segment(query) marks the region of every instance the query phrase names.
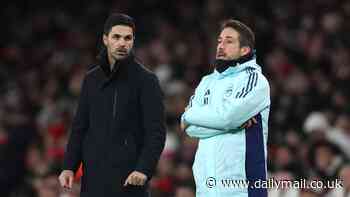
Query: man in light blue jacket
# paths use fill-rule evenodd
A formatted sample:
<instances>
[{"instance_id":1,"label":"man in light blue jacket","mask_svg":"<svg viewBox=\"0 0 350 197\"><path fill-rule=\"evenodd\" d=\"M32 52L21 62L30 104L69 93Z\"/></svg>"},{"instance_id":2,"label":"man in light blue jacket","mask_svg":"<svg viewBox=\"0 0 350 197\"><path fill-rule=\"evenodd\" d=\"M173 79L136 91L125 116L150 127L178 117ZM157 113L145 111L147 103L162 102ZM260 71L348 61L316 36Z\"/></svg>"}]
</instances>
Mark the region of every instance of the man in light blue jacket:
<instances>
[{"instance_id":1,"label":"man in light blue jacket","mask_svg":"<svg viewBox=\"0 0 350 197\"><path fill-rule=\"evenodd\" d=\"M236 20L228 20L223 23L218 39L216 59L214 72L203 77L182 117L182 127L190 137L200 138L193 166L193 172L196 184L196 197L267 197L267 188L258 188L266 178L266 163L267 151L266 147L268 134L268 119L270 107L270 90L268 81L262 73L261 68L256 62L254 51L255 37L250 28ZM256 123L247 127L241 126L252 121Z\"/></svg>"}]
</instances>

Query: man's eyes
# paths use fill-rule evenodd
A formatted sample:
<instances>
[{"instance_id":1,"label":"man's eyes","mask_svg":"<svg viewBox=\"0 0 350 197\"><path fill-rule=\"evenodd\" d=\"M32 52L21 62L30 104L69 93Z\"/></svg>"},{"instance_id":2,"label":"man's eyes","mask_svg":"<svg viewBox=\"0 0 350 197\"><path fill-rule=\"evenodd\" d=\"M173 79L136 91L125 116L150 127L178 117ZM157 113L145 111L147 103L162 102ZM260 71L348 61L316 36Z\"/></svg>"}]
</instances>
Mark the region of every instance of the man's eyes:
<instances>
[{"instance_id":1,"label":"man's eyes","mask_svg":"<svg viewBox=\"0 0 350 197\"><path fill-rule=\"evenodd\" d=\"M219 43L224 42L228 44L230 44L234 42L235 41L226 39L224 40L218 39L217 42Z\"/></svg>"},{"instance_id":2,"label":"man's eyes","mask_svg":"<svg viewBox=\"0 0 350 197\"><path fill-rule=\"evenodd\" d=\"M122 36L118 35L114 35L112 38L116 40L118 40L122 38ZM132 36L127 36L123 38L125 39L124 40L128 41L132 40Z\"/></svg>"}]
</instances>

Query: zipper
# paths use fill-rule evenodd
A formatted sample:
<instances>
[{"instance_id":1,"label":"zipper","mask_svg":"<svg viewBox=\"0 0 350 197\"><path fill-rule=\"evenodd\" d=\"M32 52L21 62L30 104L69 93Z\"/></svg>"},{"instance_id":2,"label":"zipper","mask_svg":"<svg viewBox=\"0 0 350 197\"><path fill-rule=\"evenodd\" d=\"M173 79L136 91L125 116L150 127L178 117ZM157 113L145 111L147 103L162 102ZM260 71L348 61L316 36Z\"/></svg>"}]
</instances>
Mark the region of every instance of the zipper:
<instances>
[{"instance_id":1,"label":"zipper","mask_svg":"<svg viewBox=\"0 0 350 197\"><path fill-rule=\"evenodd\" d=\"M117 96L117 90L116 88L114 94L113 109L113 120L116 116L116 110Z\"/></svg>"}]
</instances>

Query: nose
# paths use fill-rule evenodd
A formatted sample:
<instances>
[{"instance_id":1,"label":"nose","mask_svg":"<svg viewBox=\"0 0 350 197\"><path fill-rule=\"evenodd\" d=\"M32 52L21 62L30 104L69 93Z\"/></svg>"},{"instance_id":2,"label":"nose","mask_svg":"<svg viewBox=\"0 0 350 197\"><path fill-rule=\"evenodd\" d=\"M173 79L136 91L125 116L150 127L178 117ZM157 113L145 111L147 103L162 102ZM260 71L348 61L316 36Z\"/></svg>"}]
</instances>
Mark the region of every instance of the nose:
<instances>
[{"instance_id":1,"label":"nose","mask_svg":"<svg viewBox=\"0 0 350 197\"><path fill-rule=\"evenodd\" d=\"M218 51L219 50L223 50L224 48L223 42L219 42L217 46Z\"/></svg>"},{"instance_id":2,"label":"nose","mask_svg":"<svg viewBox=\"0 0 350 197\"><path fill-rule=\"evenodd\" d=\"M119 46L125 46L126 44L126 43L125 39L120 39L118 43Z\"/></svg>"}]
</instances>

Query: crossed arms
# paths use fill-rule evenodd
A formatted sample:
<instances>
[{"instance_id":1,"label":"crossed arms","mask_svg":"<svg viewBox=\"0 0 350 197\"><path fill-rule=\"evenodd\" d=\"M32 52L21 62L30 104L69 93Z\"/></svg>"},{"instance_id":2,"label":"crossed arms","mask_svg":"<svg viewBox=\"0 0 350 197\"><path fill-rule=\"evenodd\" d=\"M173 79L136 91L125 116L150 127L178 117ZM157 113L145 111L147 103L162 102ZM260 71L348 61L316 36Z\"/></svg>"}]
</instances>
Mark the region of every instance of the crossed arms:
<instances>
[{"instance_id":1,"label":"crossed arms","mask_svg":"<svg viewBox=\"0 0 350 197\"><path fill-rule=\"evenodd\" d=\"M191 104L184 113L181 119L181 123L187 128L184 128L187 134L192 137L202 138L206 138L230 132L237 132L242 130L245 123L249 124L249 120L270 105L269 88L268 81L264 78L260 78L256 86L248 93L243 97L234 97L222 98L221 102L215 102L205 105L200 105L195 95Z\"/></svg>"}]
</instances>

